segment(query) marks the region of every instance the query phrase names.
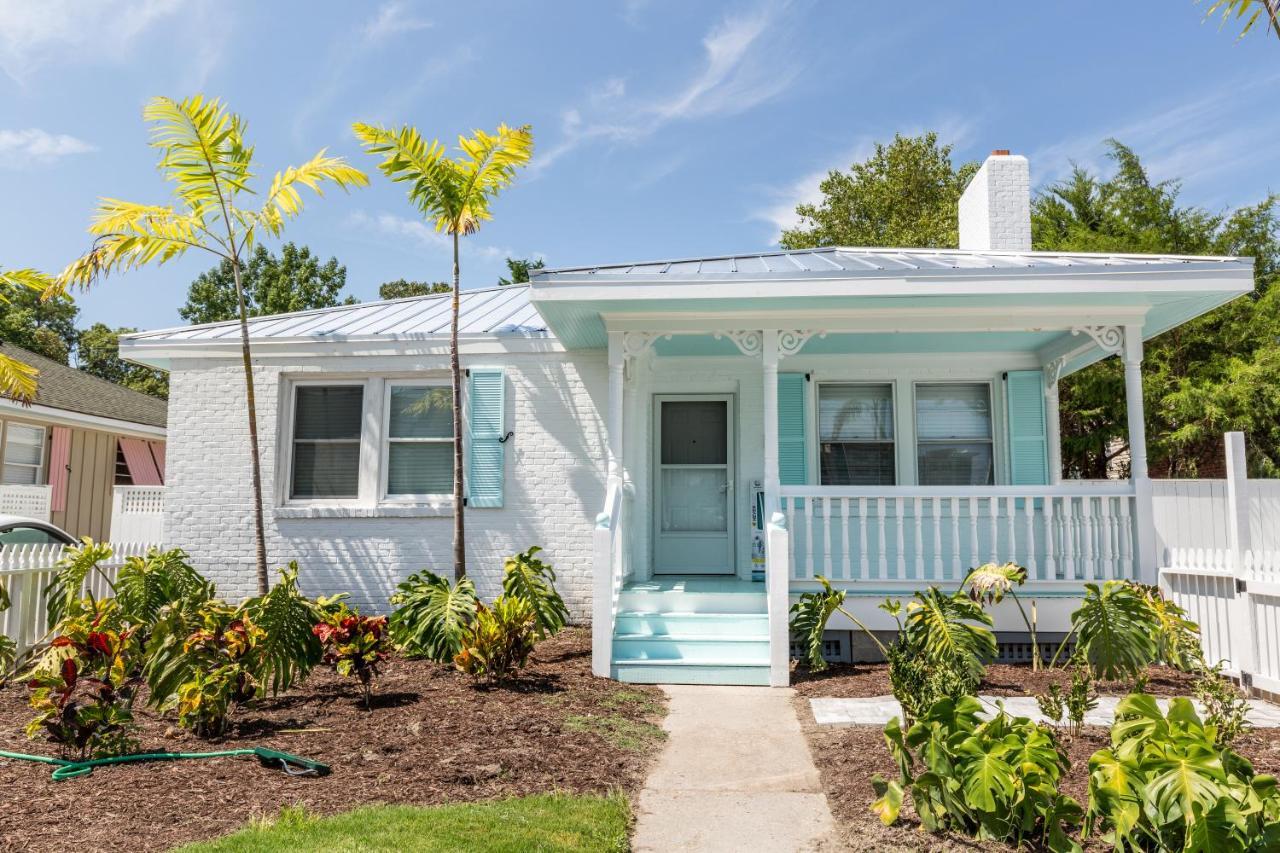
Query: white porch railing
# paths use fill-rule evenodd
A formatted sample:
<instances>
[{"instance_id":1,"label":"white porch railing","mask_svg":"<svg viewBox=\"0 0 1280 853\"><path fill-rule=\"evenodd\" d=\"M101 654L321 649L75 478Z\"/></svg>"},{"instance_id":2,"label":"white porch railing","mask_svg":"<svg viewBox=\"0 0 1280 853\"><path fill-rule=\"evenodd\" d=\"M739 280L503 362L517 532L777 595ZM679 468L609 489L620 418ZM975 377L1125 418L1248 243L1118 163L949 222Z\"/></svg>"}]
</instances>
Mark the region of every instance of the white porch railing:
<instances>
[{"instance_id":1,"label":"white porch railing","mask_svg":"<svg viewBox=\"0 0 1280 853\"><path fill-rule=\"evenodd\" d=\"M593 558L592 671L599 677L610 677L612 666L612 639L619 598L622 588L631 575L630 561L626 538L631 502L630 487L619 481L612 481L607 489L604 511L598 515L593 535Z\"/></svg>"},{"instance_id":2,"label":"white porch railing","mask_svg":"<svg viewBox=\"0 0 1280 853\"><path fill-rule=\"evenodd\" d=\"M113 492L110 540L125 542L164 542L163 518L164 506L164 486L115 486Z\"/></svg>"},{"instance_id":3,"label":"white porch railing","mask_svg":"<svg viewBox=\"0 0 1280 853\"><path fill-rule=\"evenodd\" d=\"M9 514L33 518L48 522L51 517L51 501L52 487L48 485L0 485L0 514Z\"/></svg>"},{"instance_id":4,"label":"white porch railing","mask_svg":"<svg viewBox=\"0 0 1280 853\"><path fill-rule=\"evenodd\" d=\"M1134 492L1128 482L1093 482L1055 486L913 487L871 489L856 487L783 486L780 505L787 521L793 580L810 580L820 574L835 582L879 580L961 581L970 569L986 562L1015 562L1026 567L1032 581L1083 581L1135 576Z\"/></svg>"},{"instance_id":5,"label":"white porch railing","mask_svg":"<svg viewBox=\"0 0 1280 853\"><path fill-rule=\"evenodd\" d=\"M9 592L11 607L0 614L0 632L14 640L20 655L46 638L48 632L46 588L52 579L57 562L63 556L64 548L59 545L13 545L0 549L0 582ZM99 565L107 575L107 579L96 573L91 573L85 584L85 592L98 596L110 594L108 579L114 581L116 572L128 557L144 555L152 545L137 543L112 543L113 556Z\"/></svg>"}]
</instances>

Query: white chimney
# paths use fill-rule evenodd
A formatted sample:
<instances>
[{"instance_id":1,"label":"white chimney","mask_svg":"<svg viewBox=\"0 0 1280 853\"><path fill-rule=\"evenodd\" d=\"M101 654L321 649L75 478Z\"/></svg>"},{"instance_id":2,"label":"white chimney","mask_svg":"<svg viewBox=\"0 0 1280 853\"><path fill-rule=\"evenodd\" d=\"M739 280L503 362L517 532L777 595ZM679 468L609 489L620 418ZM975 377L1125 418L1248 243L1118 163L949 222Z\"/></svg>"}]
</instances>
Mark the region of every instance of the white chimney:
<instances>
[{"instance_id":1,"label":"white chimney","mask_svg":"<svg viewBox=\"0 0 1280 853\"><path fill-rule=\"evenodd\" d=\"M1031 251L1029 163L1023 155L1010 155L1009 150L994 150L971 180L959 201L959 248L963 250Z\"/></svg>"}]
</instances>

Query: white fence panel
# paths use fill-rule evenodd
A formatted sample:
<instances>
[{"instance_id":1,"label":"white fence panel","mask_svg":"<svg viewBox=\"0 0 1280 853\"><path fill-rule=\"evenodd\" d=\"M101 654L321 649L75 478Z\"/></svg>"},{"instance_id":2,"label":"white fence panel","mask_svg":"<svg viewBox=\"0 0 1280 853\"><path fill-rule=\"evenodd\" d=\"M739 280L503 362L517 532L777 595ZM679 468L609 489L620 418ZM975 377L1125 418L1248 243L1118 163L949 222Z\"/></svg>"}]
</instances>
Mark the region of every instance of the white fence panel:
<instances>
[{"instance_id":1,"label":"white fence panel","mask_svg":"<svg viewBox=\"0 0 1280 853\"><path fill-rule=\"evenodd\" d=\"M1158 563L1162 566L1172 566L1173 550L1180 549L1228 550L1230 546L1227 522L1228 507L1227 496L1227 482L1223 480L1152 480L1153 523L1155 527Z\"/></svg>"},{"instance_id":2,"label":"white fence panel","mask_svg":"<svg viewBox=\"0 0 1280 853\"><path fill-rule=\"evenodd\" d=\"M8 514L34 518L46 522L50 521L51 493L51 485L0 485L0 514Z\"/></svg>"},{"instance_id":3,"label":"white fence panel","mask_svg":"<svg viewBox=\"0 0 1280 853\"><path fill-rule=\"evenodd\" d=\"M164 508L164 486L116 486L113 490L113 502L110 537L111 541L132 542L164 542L163 518Z\"/></svg>"},{"instance_id":4,"label":"white fence panel","mask_svg":"<svg viewBox=\"0 0 1280 853\"><path fill-rule=\"evenodd\" d=\"M1235 578L1227 571L1207 569L1185 570L1175 568L1163 570L1161 579L1165 594L1187 613L1188 618L1200 625L1202 646L1207 662L1223 663L1224 669L1235 676L1241 672L1238 650L1234 648L1231 627L1232 613L1236 606L1237 598Z\"/></svg>"}]
</instances>

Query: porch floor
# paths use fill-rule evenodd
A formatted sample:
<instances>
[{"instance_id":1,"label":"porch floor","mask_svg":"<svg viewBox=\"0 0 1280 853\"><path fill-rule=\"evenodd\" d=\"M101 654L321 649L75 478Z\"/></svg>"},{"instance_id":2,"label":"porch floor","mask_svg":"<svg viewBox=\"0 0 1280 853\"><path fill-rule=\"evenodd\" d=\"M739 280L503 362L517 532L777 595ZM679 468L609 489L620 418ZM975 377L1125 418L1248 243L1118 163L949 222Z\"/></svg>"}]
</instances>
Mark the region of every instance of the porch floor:
<instances>
[{"instance_id":1,"label":"porch floor","mask_svg":"<svg viewBox=\"0 0 1280 853\"><path fill-rule=\"evenodd\" d=\"M766 586L761 582L755 582L732 576L663 575L659 575L643 581L632 581L623 585L623 592L675 592L725 594L747 593L764 594Z\"/></svg>"}]
</instances>

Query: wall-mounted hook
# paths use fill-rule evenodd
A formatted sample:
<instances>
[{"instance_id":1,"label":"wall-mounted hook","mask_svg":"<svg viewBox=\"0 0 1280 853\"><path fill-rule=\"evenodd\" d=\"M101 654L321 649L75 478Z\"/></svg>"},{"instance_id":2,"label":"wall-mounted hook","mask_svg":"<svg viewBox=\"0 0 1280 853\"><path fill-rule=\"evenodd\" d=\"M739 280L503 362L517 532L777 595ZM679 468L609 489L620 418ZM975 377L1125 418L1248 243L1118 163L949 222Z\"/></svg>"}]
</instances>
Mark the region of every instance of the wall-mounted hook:
<instances>
[{"instance_id":1,"label":"wall-mounted hook","mask_svg":"<svg viewBox=\"0 0 1280 853\"><path fill-rule=\"evenodd\" d=\"M498 439L499 443L505 443L514 436L514 431L508 431L504 436Z\"/></svg>"}]
</instances>

